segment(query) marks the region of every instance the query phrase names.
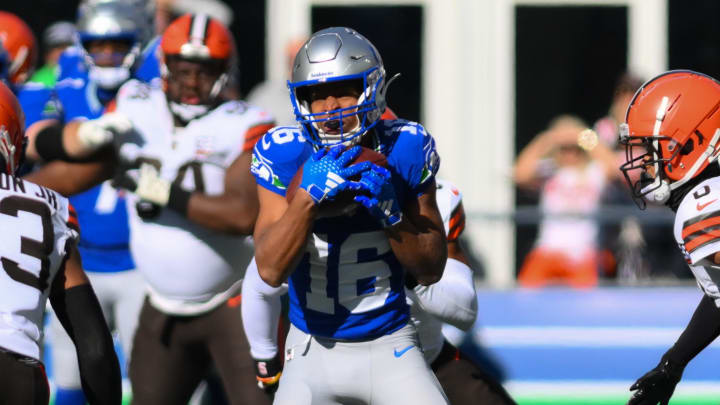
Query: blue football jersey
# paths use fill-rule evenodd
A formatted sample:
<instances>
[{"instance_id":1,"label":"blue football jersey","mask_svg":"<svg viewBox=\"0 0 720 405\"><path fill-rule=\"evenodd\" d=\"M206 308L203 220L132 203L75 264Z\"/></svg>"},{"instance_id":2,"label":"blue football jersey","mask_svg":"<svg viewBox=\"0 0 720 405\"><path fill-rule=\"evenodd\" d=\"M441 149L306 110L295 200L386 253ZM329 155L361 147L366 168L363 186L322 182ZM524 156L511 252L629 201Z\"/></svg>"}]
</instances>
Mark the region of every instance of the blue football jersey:
<instances>
[{"instance_id":1,"label":"blue football jersey","mask_svg":"<svg viewBox=\"0 0 720 405\"><path fill-rule=\"evenodd\" d=\"M338 217L316 219L307 246L299 264L289 278L290 321L298 328L310 334L344 340L370 339L389 334L407 324L409 315L404 293L404 270L392 251L380 223L363 208L359 206L352 214ZM439 163L433 139L420 124L401 120L380 121L373 131L375 149L386 156L396 192L401 203L422 194L433 181ZM265 134L255 146L251 169L259 185L271 191L284 196L293 176L314 151L312 144L306 140L300 127L277 127Z\"/></svg>"},{"instance_id":2,"label":"blue football jersey","mask_svg":"<svg viewBox=\"0 0 720 405\"><path fill-rule=\"evenodd\" d=\"M80 194L70 197L71 202L75 208L83 231L78 245L85 269L98 272L113 272L133 269L135 265L129 250L129 231L127 207L125 197L106 182ZM99 88L88 79L88 72L78 48L70 48L63 52L59 61L60 72L54 93L60 112L60 119L66 123L79 118L95 119L99 117L105 110L106 105L114 98L115 92ZM150 81L153 77L153 61L146 60L147 67L143 69L143 75ZM155 77L159 76L158 60L154 60ZM152 52L145 55L147 59L156 58L156 54Z\"/></svg>"},{"instance_id":3,"label":"blue football jersey","mask_svg":"<svg viewBox=\"0 0 720 405\"><path fill-rule=\"evenodd\" d=\"M16 88L16 95L25 115L25 124L27 128L35 122L47 119L60 119L59 107L57 101L53 95L53 89L40 83L27 83Z\"/></svg>"},{"instance_id":4,"label":"blue football jersey","mask_svg":"<svg viewBox=\"0 0 720 405\"><path fill-rule=\"evenodd\" d=\"M160 78L159 46L161 37L157 36L147 44L141 55L140 62L134 72L133 77L143 82L150 83Z\"/></svg>"}]
</instances>

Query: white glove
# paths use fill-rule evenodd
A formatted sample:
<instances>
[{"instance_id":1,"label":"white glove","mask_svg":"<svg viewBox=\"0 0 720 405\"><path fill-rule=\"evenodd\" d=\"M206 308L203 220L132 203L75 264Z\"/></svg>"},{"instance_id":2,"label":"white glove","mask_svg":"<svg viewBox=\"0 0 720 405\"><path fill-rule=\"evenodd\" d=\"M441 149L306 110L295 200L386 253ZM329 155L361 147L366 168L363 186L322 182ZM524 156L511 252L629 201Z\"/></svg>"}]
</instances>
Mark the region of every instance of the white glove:
<instances>
[{"instance_id":1,"label":"white glove","mask_svg":"<svg viewBox=\"0 0 720 405\"><path fill-rule=\"evenodd\" d=\"M152 165L148 163L143 163L139 169L139 176L135 193L139 197L144 200L163 206L167 205L169 198L171 186L170 182L160 177L158 170Z\"/></svg>"},{"instance_id":2,"label":"white glove","mask_svg":"<svg viewBox=\"0 0 720 405\"><path fill-rule=\"evenodd\" d=\"M115 136L128 133L132 130L133 126L130 120L124 114L117 112L112 112L103 115L97 119L85 121L79 125L77 132L77 139L80 144L89 151L93 151L104 145L112 142Z\"/></svg>"}]
</instances>

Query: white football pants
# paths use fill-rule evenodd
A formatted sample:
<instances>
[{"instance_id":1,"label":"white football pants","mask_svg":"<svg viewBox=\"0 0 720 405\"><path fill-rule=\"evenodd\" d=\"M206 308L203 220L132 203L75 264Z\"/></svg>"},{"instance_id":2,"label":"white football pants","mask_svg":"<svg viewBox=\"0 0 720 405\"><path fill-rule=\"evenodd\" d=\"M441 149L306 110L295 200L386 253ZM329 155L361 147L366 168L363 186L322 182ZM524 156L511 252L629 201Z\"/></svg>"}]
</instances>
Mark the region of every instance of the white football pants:
<instances>
[{"instance_id":1,"label":"white football pants","mask_svg":"<svg viewBox=\"0 0 720 405\"><path fill-rule=\"evenodd\" d=\"M324 405L328 404L361 405L440 405L448 403L439 383L423 356L414 326L409 324L394 333L369 341L341 341L308 335L294 326L290 328L285 347L285 365L273 405Z\"/></svg>"}]
</instances>

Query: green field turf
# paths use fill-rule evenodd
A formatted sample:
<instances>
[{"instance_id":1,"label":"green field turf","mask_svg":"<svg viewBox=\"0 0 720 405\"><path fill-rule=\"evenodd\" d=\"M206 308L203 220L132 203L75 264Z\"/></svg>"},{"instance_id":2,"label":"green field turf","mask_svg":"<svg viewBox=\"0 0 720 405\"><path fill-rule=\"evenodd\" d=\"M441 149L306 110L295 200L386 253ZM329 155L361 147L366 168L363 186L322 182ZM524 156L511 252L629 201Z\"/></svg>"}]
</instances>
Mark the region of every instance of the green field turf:
<instances>
[{"instance_id":1,"label":"green field turf","mask_svg":"<svg viewBox=\"0 0 720 405\"><path fill-rule=\"evenodd\" d=\"M519 397L515 398L519 405L625 405L630 396L621 397L615 396L600 397L596 396L592 398L576 397L558 397L554 398L550 397L537 398L523 397ZM714 397L700 396L684 396L675 398L670 401L670 405L716 405L720 404L720 399Z\"/></svg>"},{"instance_id":2,"label":"green field turf","mask_svg":"<svg viewBox=\"0 0 720 405\"><path fill-rule=\"evenodd\" d=\"M515 398L519 405L624 405L629 397L608 396L606 397L600 397L596 396L592 398L576 397L545 397L541 398L519 397ZM670 401L670 405L716 405L720 404L720 399L711 397L691 396L681 396ZM130 396L126 395L123 400L123 405L130 405ZM54 401L51 400L50 404L53 405Z\"/></svg>"}]
</instances>

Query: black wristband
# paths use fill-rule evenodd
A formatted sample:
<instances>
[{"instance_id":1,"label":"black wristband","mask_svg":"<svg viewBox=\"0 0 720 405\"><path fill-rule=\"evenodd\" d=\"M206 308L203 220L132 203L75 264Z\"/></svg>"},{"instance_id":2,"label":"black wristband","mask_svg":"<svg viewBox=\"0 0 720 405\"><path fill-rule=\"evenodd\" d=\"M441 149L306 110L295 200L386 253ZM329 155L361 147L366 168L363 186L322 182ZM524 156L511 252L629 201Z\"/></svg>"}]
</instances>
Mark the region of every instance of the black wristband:
<instances>
[{"instance_id":1,"label":"black wristband","mask_svg":"<svg viewBox=\"0 0 720 405\"><path fill-rule=\"evenodd\" d=\"M171 186L168 201L167 207L172 209L178 212L184 216L187 216L188 209L189 203L192 193L181 188L182 187L178 184L173 183Z\"/></svg>"},{"instance_id":2,"label":"black wristband","mask_svg":"<svg viewBox=\"0 0 720 405\"><path fill-rule=\"evenodd\" d=\"M38 154L44 161L63 160L73 160L66 152L63 145L63 127L60 123L50 125L40 130L36 136L35 141L35 148Z\"/></svg>"}]
</instances>

